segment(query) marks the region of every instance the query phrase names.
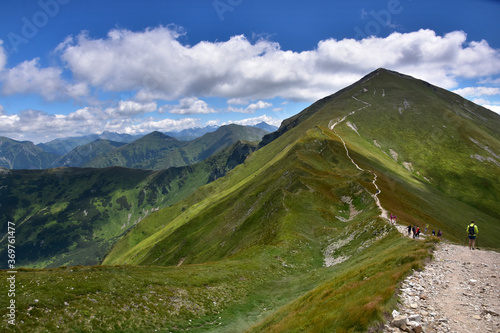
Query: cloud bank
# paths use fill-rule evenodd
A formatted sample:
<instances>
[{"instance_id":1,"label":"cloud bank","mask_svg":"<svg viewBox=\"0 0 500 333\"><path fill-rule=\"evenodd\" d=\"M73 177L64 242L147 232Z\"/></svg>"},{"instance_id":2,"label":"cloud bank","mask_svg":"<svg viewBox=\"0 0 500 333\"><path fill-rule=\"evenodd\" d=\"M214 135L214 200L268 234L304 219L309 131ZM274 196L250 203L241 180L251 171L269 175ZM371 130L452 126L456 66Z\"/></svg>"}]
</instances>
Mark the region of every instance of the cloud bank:
<instances>
[{"instance_id":1,"label":"cloud bank","mask_svg":"<svg viewBox=\"0 0 500 333\"><path fill-rule=\"evenodd\" d=\"M456 89L463 80L477 80L493 86L498 84L496 76L500 73L500 50L492 48L485 40L468 42L466 32L456 31L440 36L430 29L406 33L393 33L386 37L368 37L362 40L348 39L328 39L320 41L314 49L299 52L282 49L278 43L265 39L252 42L242 35L234 36L226 41L204 41L191 45L181 43L182 29L161 26L141 31L116 29L109 32L105 38L92 38L85 33L69 37L53 51L58 60L48 67L43 67L39 58L24 61L9 68L5 51L0 42L0 91L5 96L28 94L38 95L46 101L77 100L87 106L66 115L29 110L10 115L7 110L0 110L0 131L1 135L35 133L40 138L54 134L62 136L70 131L84 134L106 130L135 133L151 130L178 130L192 126L200 126L200 119L188 118L177 120L166 118L167 113L178 116L214 114L232 112L252 114L273 107L267 100L275 98L298 102L312 102L335 92L354 82L373 70L382 67L414 76L447 89L452 89L466 97L496 96L500 94L499 88L485 86ZM114 94L131 96L127 100L105 107L105 99ZM202 99L212 97L227 100L227 108L215 108ZM483 105L495 105L484 99Z\"/></svg>"},{"instance_id":2,"label":"cloud bank","mask_svg":"<svg viewBox=\"0 0 500 333\"><path fill-rule=\"evenodd\" d=\"M448 89L456 87L458 78L476 78L500 73L500 51L492 48L484 41L466 43L466 33L458 30L439 37L431 30L421 30L409 33L394 33L385 38L371 37L362 40L346 39L341 40L329 39L320 41L315 49L299 52L282 50L279 44L268 40L261 40L253 44L243 36L235 36L224 42L200 42L195 45L184 45L179 40L180 32L164 26L139 32L134 32L122 29L110 31L105 39L92 39L85 34L69 39L58 47L61 58L79 82L109 91L136 90L138 98L144 100L162 99L171 100L192 96L215 96L227 98L242 98L254 100L278 97L301 101L313 101L335 92L376 68L383 67L412 75Z\"/></svg>"},{"instance_id":3,"label":"cloud bank","mask_svg":"<svg viewBox=\"0 0 500 333\"><path fill-rule=\"evenodd\" d=\"M120 101L116 106L107 108L95 107L85 107L77 110L67 115L57 114L50 114L46 112L37 110L25 110L15 114L7 114L1 110L0 115L0 131L1 135L22 140L31 140L37 143L49 141L57 137L64 137L84 135L107 131L132 134L144 134L154 131L172 131L201 126L201 119L193 118L171 119L161 119L156 117L136 118L129 116L136 114L147 113L156 108L156 103L149 103L141 104L129 101Z\"/></svg>"}]
</instances>

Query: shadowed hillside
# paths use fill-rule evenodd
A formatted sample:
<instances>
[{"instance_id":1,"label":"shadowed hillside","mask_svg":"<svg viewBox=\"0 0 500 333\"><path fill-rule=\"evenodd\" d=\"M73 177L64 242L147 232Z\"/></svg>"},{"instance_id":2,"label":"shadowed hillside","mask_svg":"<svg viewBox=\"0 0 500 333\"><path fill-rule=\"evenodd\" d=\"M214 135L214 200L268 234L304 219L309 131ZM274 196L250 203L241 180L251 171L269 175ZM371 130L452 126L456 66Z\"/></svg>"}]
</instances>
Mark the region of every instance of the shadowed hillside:
<instances>
[{"instance_id":1,"label":"shadowed hillside","mask_svg":"<svg viewBox=\"0 0 500 333\"><path fill-rule=\"evenodd\" d=\"M121 168L117 167L99 169L63 168L43 170L3 170L0 176L0 194L2 198L0 216L4 225L0 237L2 245L0 255L7 255L6 241L7 221L17 222L17 267L56 267L64 265L90 265L99 263L110 246L122 235L152 212L172 204L193 193L197 188L222 176L242 162L256 147L249 144L238 142L202 162L191 166L172 168L160 171L151 171ZM6 268L6 261L0 267Z\"/></svg>"},{"instance_id":2,"label":"shadowed hillside","mask_svg":"<svg viewBox=\"0 0 500 333\"><path fill-rule=\"evenodd\" d=\"M55 154L46 152L39 147L35 146L32 142L26 141L23 142L14 140L4 137L0 137L0 167L11 169L39 169L47 167L59 156Z\"/></svg>"}]
</instances>

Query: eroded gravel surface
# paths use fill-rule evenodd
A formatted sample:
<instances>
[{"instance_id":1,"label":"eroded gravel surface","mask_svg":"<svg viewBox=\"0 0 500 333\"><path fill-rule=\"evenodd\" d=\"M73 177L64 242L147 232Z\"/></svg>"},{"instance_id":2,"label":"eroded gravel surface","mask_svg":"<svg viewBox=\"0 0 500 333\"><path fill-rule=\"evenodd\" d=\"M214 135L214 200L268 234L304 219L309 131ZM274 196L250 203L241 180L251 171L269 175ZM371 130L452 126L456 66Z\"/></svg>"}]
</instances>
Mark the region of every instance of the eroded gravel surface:
<instances>
[{"instance_id":1,"label":"eroded gravel surface","mask_svg":"<svg viewBox=\"0 0 500 333\"><path fill-rule=\"evenodd\" d=\"M404 281L400 296L400 308L393 315L392 324L386 325L384 332L489 332L500 333L500 253L480 250L468 250L469 247L440 243L434 254L434 260L427 264L423 271L415 272Z\"/></svg>"}]
</instances>

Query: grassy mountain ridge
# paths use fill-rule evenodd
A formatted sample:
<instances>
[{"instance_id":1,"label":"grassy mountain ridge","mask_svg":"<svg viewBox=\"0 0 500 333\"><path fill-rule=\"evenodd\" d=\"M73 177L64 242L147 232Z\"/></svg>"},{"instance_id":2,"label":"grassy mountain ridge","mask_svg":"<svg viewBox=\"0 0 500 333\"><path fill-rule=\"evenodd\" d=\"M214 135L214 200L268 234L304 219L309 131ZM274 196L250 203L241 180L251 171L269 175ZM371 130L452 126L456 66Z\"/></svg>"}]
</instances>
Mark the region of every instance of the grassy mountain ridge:
<instances>
[{"instance_id":1,"label":"grassy mountain ridge","mask_svg":"<svg viewBox=\"0 0 500 333\"><path fill-rule=\"evenodd\" d=\"M157 212L117 243L105 260L105 264L156 265L202 264L228 260L240 256L248 257L262 247L282 250L279 257L283 264L300 266L325 254L330 240L338 233L349 239L349 225L377 221L378 211L371 198L376 191L371 172L357 170L347 156L341 138L345 141L350 155L363 169L375 172L381 191L379 197L384 207L398 216L400 221L443 230L447 238L459 242L463 241L463 226L471 219L479 220L484 232L481 239L483 246L496 247L499 229L498 210L487 201L465 194L483 189L469 177L462 177L459 182L449 182L446 189L438 182L450 172L446 164L436 169L433 165L449 158L454 164L475 165L477 176L484 177L497 196L498 192L495 163L482 163L472 154L486 154L489 150L468 143L462 132L477 136L489 134L493 139L486 144L494 154L498 140L489 133L496 127L487 122L499 122L496 115L456 96L415 79L384 70L377 72L338 94L329 102L324 101L305 117L294 117L299 120L271 142L252 154L245 162L225 177L198 190L197 194L165 210ZM255 331L300 330L307 327L328 331L343 315L333 318L329 313L336 311L337 304L305 296L269 316ZM397 279L387 282L391 286L381 295L371 297L360 283L352 284L366 291L353 308L359 309L370 304L367 318L377 317L390 299ZM375 270L380 277L384 275L381 271L395 263L425 257L423 253L416 255L408 248L398 253L408 253L409 259L397 254ZM358 313L349 316L349 328L355 331L365 331L371 319L361 320ZM345 294L332 284L318 284L311 295L331 294L332 287L343 301ZM366 240L374 253L380 249L377 244L391 238L375 228L372 233L374 240ZM335 250L334 260L356 257L354 246L347 249L340 247ZM340 124L332 132L331 124L357 109ZM474 122L465 116L466 108L479 115ZM296 307L308 315L292 317ZM359 262L360 267L371 267L366 258ZM428 150L430 134L435 151ZM400 277L405 274L396 269L393 275ZM465 146L470 148L462 154L456 154ZM380 282L378 278L371 280L375 286ZM428 160L422 159L424 153L429 155ZM356 312L342 307L347 313ZM391 135L398 137L390 142Z\"/></svg>"},{"instance_id":2,"label":"grassy mountain ridge","mask_svg":"<svg viewBox=\"0 0 500 333\"><path fill-rule=\"evenodd\" d=\"M348 94L351 89L358 87L359 83L367 80L376 75L379 70L368 74L357 82L356 82L349 86L344 88L333 94L325 97L315 102L310 106L305 109L299 113L291 117L284 120L276 131L264 136L259 146L264 146L273 141L288 131L296 127L330 103L334 101L338 104L338 98L345 94Z\"/></svg>"},{"instance_id":3,"label":"grassy mountain ridge","mask_svg":"<svg viewBox=\"0 0 500 333\"><path fill-rule=\"evenodd\" d=\"M289 144L283 139L284 149L261 169L255 169L274 147L269 145L253 154L225 177L209 184L181 202L152 214L128 233L128 241L145 233L168 229L172 219L186 220L171 235L169 248L181 248L169 258L160 248L147 252L142 262L150 262L164 255L152 264L172 262L174 266L101 266L97 267L47 270L39 272L24 271L19 274L20 284L33 291L30 296L43 301L36 304L24 297L20 302L31 305L30 315L20 314L27 327L52 328L56 325L77 327L84 330L120 330L129 331L157 329L203 331L243 331L265 318L272 318L273 312L318 289L335 287L337 298L349 297L354 288L342 288L343 282L371 289L371 296L353 298L354 302L343 302L352 306L371 304L370 314L355 312L348 317L343 314L350 309L331 304L318 312L323 316L327 313L336 313L335 323L327 327L331 330L348 327L363 331L390 306L395 283L413 268L418 268L420 261L428 255L425 248L399 236L396 230L377 217L379 213L365 186L370 185L369 175L356 169L343 153L343 144L325 129L317 128ZM332 267L325 267L326 256L338 259L348 255L352 260ZM187 247L193 237L211 250L200 253ZM353 198L358 194L352 205L361 213L355 214L341 198L347 194ZM66 290L48 298L50 280L57 290ZM205 200L212 190L222 190L215 199ZM48 313L57 316L57 323L44 319ZM382 267L385 274L368 279ZM304 331L309 326L318 327L307 323L295 328ZM86 282L73 289L73 279ZM348 223L339 220L336 215L351 219ZM330 246L347 239L345 246ZM401 258L397 253L406 253L409 257ZM289 166L288 172L283 172L284 165ZM231 203L230 198L239 198Z\"/></svg>"},{"instance_id":4,"label":"grassy mountain ridge","mask_svg":"<svg viewBox=\"0 0 500 333\"><path fill-rule=\"evenodd\" d=\"M87 136L63 138L55 139L45 143L40 143L36 145L47 152L55 154L61 156L68 153L72 150L79 146L92 142L99 139L99 135L95 134L85 135Z\"/></svg>"},{"instance_id":5,"label":"grassy mountain ridge","mask_svg":"<svg viewBox=\"0 0 500 333\"><path fill-rule=\"evenodd\" d=\"M357 97L371 106L349 117L349 123L345 122L340 125L337 130L356 152L363 156L377 155L379 159L389 157L398 167L389 167L393 170L404 169L433 191L438 190L453 199L470 206L478 215L487 214L490 218L482 223L485 228L493 233L484 236L498 235L500 213L495 199L500 191L500 116L456 95L418 80L400 76L392 72L382 71L378 77L367 82L362 88L369 90ZM448 230L452 236L461 239L461 227L456 230ZM497 246L493 238L484 239L489 246ZM453 224L449 219L445 219L446 223L438 223L437 228ZM384 195L392 192L386 191L380 197L384 202ZM475 219L468 213L463 215ZM390 203L385 204L390 208Z\"/></svg>"},{"instance_id":6,"label":"grassy mountain ridge","mask_svg":"<svg viewBox=\"0 0 500 333\"><path fill-rule=\"evenodd\" d=\"M444 237L457 242L462 241L465 224L472 218L479 222L481 245L498 248L499 225L498 209L490 198L500 196L497 158L499 137L496 133L499 117L455 95L411 77L381 69L285 121L275 134L266 137L260 148L224 176L200 188L177 203L148 215L117 242L103 261L106 266L19 272L19 281L30 293L18 300L24 309L19 315L27 328L56 329L56 325L84 330L154 330L209 332L333 332L365 332L377 325L397 302L394 294L403 278L414 269L419 269L432 248L433 239L422 242L403 237L382 217L375 198L402 222L444 230ZM57 323L46 320L47 314L56 315ZM73 279L81 281L73 291Z\"/></svg>"},{"instance_id":7,"label":"grassy mountain ridge","mask_svg":"<svg viewBox=\"0 0 500 333\"><path fill-rule=\"evenodd\" d=\"M334 195L329 192L341 192L350 188L341 181L336 182L333 171L331 183L323 182L322 186L329 189L321 189L326 193L307 194L309 188L318 184L308 183L312 179L319 184L318 178L323 178L329 171L330 165L311 165L308 161L310 157L304 158L301 154L307 154L305 146L312 145L314 142L298 142L284 153L282 157L274 164L267 164L265 168L249 176L255 180L239 182L226 192L221 191L197 204L205 206L203 210L195 205L187 208L180 217L182 225L169 234L163 235L162 239L156 239L152 248L146 248L147 255L143 257L134 253L141 261L127 259L118 263L174 265L183 259L185 263L198 263L225 258L252 246L269 245L280 242L282 237L286 238L288 231L286 227L287 212L301 208L308 212L316 212L315 207L329 206L332 199L340 200L340 195ZM355 168L346 161L342 161L342 170L356 173ZM339 144L324 151L331 154L331 148L340 153L342 148ZM276 174L280 174L286 164L287 173L276 178ZM168 226L169 219L164 215L161 219ZM165 249L166 244L173 251L171 255ZM361 197L360 201L368 201L368 197ZM159 212L155 215L161 215L167 212ZM238 198L236 204L233 198ZM361 189L355 185L356 190ZM305 213L303 218L308 218ZM315 169L321 167L320 171ZM343 185L338 189L339 184ZM347 177L347 173L342 177Z\"/></svg>"}]
</instances>

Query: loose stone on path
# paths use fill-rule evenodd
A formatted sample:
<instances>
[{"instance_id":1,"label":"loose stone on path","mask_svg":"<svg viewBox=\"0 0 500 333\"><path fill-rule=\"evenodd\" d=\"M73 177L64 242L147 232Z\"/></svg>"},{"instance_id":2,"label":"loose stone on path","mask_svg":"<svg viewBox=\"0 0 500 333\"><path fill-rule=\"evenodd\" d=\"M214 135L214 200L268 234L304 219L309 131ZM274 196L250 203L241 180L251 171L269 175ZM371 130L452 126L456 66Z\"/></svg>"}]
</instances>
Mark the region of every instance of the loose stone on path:
<instances>
[{"instance_id":1,"label":"loose stone on path","mask_svg":"<svg viewBox=\"0 0 500 333\"><path fill-rule=\"evenodd\" d=\"M434 260L427 265L423 271L416 271L403 282L399 296L400 304L399 308L392 313L393 320L385 325L384 332L433 332L437 333L446 332L469 332L500 333L500 288L498 276L500 276L500 253L479 250L471 251L467 247L440 243L434 254Z\"/></svg>"}]
</instances>

